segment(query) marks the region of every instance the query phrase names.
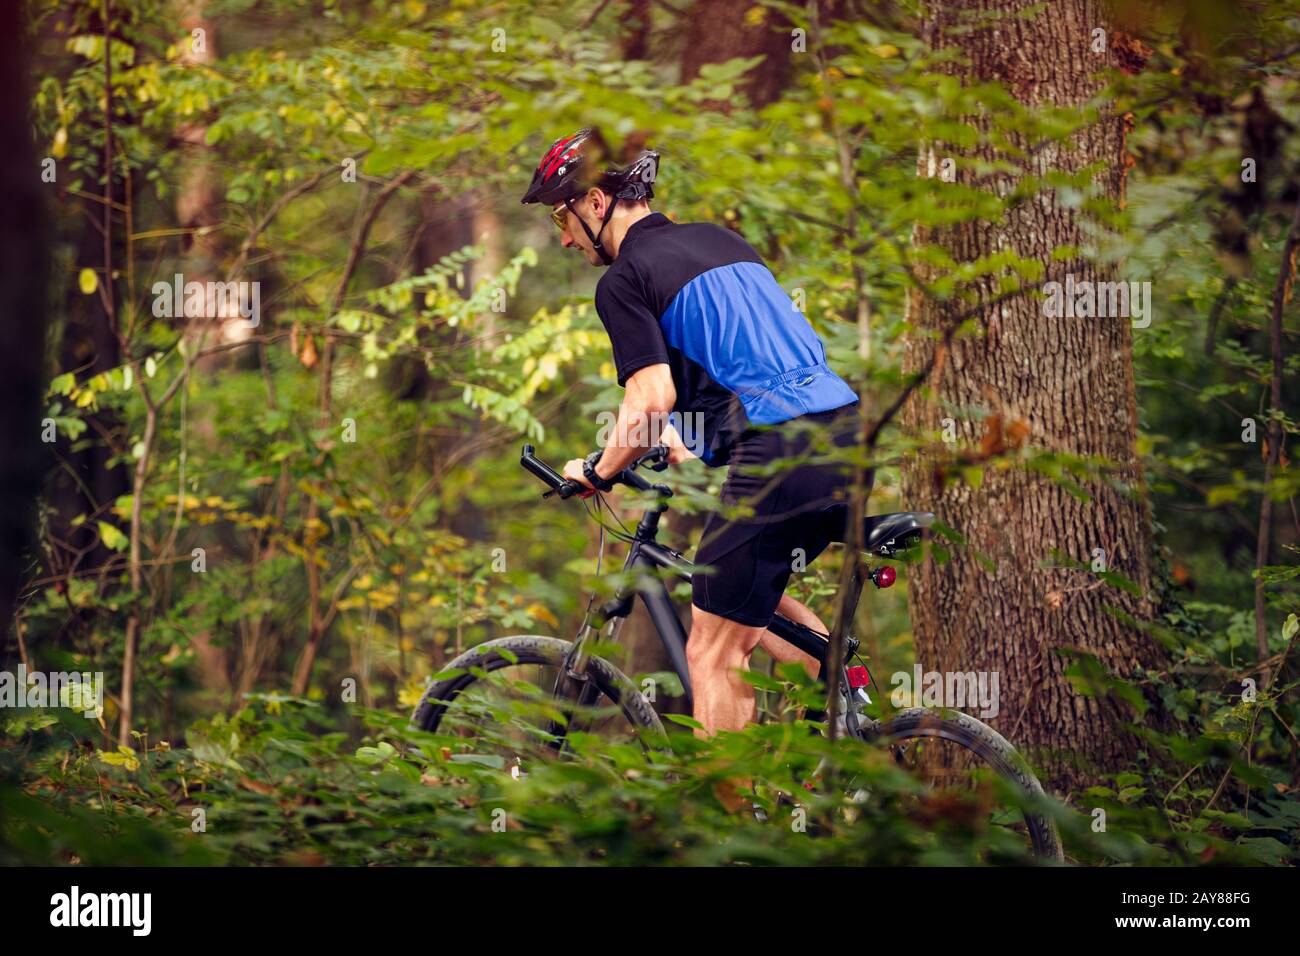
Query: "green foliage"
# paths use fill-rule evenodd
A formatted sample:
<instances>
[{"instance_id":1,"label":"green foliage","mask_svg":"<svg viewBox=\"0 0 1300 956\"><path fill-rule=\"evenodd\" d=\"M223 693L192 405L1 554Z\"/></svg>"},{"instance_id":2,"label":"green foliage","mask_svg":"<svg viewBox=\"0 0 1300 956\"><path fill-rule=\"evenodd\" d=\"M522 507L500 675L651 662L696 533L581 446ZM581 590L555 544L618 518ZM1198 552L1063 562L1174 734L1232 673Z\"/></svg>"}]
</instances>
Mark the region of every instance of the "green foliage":
<instances>
[{"instance_id":1,"label":"green foliage","mask_svg":"<svg viewBox=\"0 0 1300 956\"><path fill-rule=\"evenodd\" d=\"M814 733L819 727L794 716L702 741L688 731L695 723L682 717L667 752L572 731L567 759L530 765L525 776L514 778L501 760L458 758L460 738L417 732L387 711L326 712L317 702L286 695L254 694L235 715L210 717L189 729L185 748L140 739L138 747L97 750L70 744L64 720L23 727L0 751L0 859L7 863L98 862L264 864L618 865L671 864L957 865L1032 861L1015 835L974 822L960 801L916 805L917 780L896 766L888 752L845 739L834 745ZM1295 863L1300 810L1279 769L1247 769L1232 736L1252 720L1250 710L1209 715L1199 735L1148 735L1153 751L1168 749L1173 765L1143 764L1079 795L1081 810L1026 800L997 786L999 800L1050 814L1062 831L1071 859L1099 864ZM1263 792L1241 811L1208 806L1220 768ZM736 778L751 779L765 819L723 811L715 789ZM799 700L808 679L794 666L774 681L754 673L752 681ZM824 783L828 778L852 782L871 796L856 802Z\"/></svg>"},{"instance_id":2,"label":"green foliage","mask_svg":"<svg viewBox=\"0 0 1300 956\"><path fill-rule=\"evenodd\" d=\"M961 85L912 29L911 8L820 25L780 98L756 111L740 95L753 58L708 65L686 84L671 63L621 60L615 16L577 30L585 11L465 0L397 4L326 2L308 18L296 3L210 3L215 57L197 63L169 2L117 2L112 44L117 357L91 369L83 355L53 369L46 405L65 457L92 450L123 479L106 501L84 486L83 514L45 514L44 560L19 615L35 660L106 671L108 726L118 714L126 633L137 622L135 726L179 745L127 747L44 713L9 718L0 752L0 852L19 862L964 863L990 849L987 836L944 824L937 837L890 802L909 785L873 754L836 750L781 721L706 746L683 733L678 755L661 761L579 740L577 759L512 782L491 769L448 765L395 718L456 651L503 632L574 629L592 566L578 508L556 508L515 465L522 441L544 442L555 462L584 453L618 394L602 328L589 305L592 272L556 250L545 217L516 203L543 145L583 123L600 124L612 142L645 133L666 157L656 204L675 218L722 221L756 245L827 344L831 362L874 400L902 387L910 298L923 294L964 307L980 294L1035 288L1047 269L1086 255L1159 286L1157 320L1132 334L1142 461L1167 572L1152 638L1175 649L1169 671L1126 686L1083 657L1070 672L1079 692L1129 701L1153 721L1141 765L1055 811L1075 858L1096 863L1296 862L1296 702L1292 651L1299 608L1294 541L1279 542L1280 565L1254 568L1255 510L1265 494L1285 513L1300 481L1288 462L1266 483L1259 449L1270 420L1294 436L1296 416L1270 409L1267 324L1300 154L1300 108L1293 62L1296 22L1282 4L1261 4L1249 29L1221 31L1218 50L1191 49L1162 7L1150 65L1081 109L1029 108L998 83ZM103 30L98 2L33 2L34 135L60 168L63 278L52 294L68 337L107 291L105 269L77 239L104 190ZM1058 247L1048 263L1006 249L962 262L916 236L964 222L1000 223L1010 211L1045 200L1095 217L1087 249ZM151 285L178 272L262 282L264 321L238 349L216 322L195 328L153 315ZM1133 114L1126 209L1098 205L1092 169L1046 169L1036 158L1065 144L1111 105ZM1099 481L1130 491L1109 463L1044 446L956 463L942 478L978 489L994 469L1017 468L1086 501ZM1250 222L1233 222L1250 97L1263 76L1279 122ZM880 795L850 823L834 797L802 794L803 774L824 755ZM980 155L977 176L1013 175L1004 192L945 182L917 162L933 144ZM934 442L890 428L882 441L873 510L901 509L895 463ZM885 660L912 658L903 587L868 609ZM730 772L757 779L772 823L726 817L710 789ZM675 474L677 515L715 505L720 477L690 463ZM1283 677L1263 688L1254 633L1256 580L1264 586L1267 650ZM1138 585L1060 554L1056 566L1118 597ZM799 792L823 836L794 835L775 792ZM826 606L837 570L823 559L792 591ZM322 642L300 694L246 696L259 688L289 688L311 634ZM928 557L942 562L970 547L959 530L942 527ZM373 710L329 711L348 676ZM779 712L788 683L754 673ZM177 220L207 187L202 222ZM188 810L208 807L209 830L194 834ZM1286 394L1296 394L1297 356L1285 356ZM492 807L505 808L512 826L491 832ZM864 337L855 309L865 295L872 325ZM1107 811L1107 832L1094 833L1089 808ZM1245 677L1261 683L1255 701L1241 700ZM804 23L803 6L766 4Z\"/></svg>"}]
</instances>

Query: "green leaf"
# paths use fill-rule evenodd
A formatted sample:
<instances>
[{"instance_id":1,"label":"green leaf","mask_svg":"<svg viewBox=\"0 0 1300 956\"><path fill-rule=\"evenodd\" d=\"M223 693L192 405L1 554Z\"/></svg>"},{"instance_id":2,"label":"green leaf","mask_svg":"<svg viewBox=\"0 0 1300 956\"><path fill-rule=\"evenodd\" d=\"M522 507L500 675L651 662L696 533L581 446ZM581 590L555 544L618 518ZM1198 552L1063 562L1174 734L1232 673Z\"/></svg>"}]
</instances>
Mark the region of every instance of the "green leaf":
<instances>
[{"instance_id":1,"label":"green leaf","mask_svg":"<svg viewBox=\"0 0 1300 956\"><path fill-rule=\"evenodd\" d=\"M684 715L674 714L665 714L664 717L672 722L694 730L700 730L704 729L703 725L699 722L692 718Z\"/></svg>"},{"instance_id":2,"label":"green leaf","mask_svg":"<svg viewBox=\"0 0 1300 956\"><path fill-rule=\"evenodd\" d=\"M35 709L30 709L23 711L17 711L13 717L6 721L4 727L6 736L18 737L30 731L38 730L58 723L58 717L46 711Z\"/></svg>"},{"instance_id":3,"label":"green leaf","mask_svg":"<svg viewBox=\"0 0 1300 956\"><path fill-rule=\"evenodd\" d=\"M105 546L115 551L122 551L129 545L129 539L120 530L110 523L103 521L98 521L98 527L102 540Z\"/></svg>"},{"instance_id":4,"label":"green leaf","mask_svg":"<svg viewBox=\"0 0 1300 956\"><path fill-rule=\"evenodd\" d=\"M369 764L381 764L386 762L397 755L397 750L392 745L385 741L381 741L376 747L364 746L357 749L356 754L357 758Z\"/></svg>"},{"instance_id":5,"label":"green leaf","mask_svg":"<svg viewBox=\"0 0 1300 956\"><path fill-rule=\"evenodd\" d=\"M117 752L98 751L97 755L103 763L124 768L129 771L134 771L139 768L140 762L134 750L128 746L120 745Z\"/></svg>"}]
</instances>

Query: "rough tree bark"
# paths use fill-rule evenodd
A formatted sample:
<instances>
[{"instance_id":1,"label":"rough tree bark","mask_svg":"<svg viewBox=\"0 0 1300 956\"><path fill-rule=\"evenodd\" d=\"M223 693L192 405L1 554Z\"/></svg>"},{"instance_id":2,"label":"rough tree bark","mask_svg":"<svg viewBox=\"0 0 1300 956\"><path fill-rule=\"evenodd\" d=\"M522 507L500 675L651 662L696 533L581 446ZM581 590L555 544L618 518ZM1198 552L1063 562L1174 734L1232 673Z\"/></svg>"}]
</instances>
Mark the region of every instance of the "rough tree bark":
<instances>
[{"instance_id":1,"label":"rough tree bark","mask_svg":"<svg viewBox=\"0 0 1300 956\"><path fill-rule=\"evenodd\" d=\"M940 489L933 463L909 457L903 468L903 498L912 509L932 511L969 540L948 564L926 561L913 572L909 600L922 670L999 672L1001 704L994 725L1041 764L1050 787L1062 795L1130 763L1136 742L1119 727L1116 704L1078 694L1064 675L1071 661L1058 650L1079 647L1120 677L1162 660L1160 643L1110 611L1116 607L1140 622L1153 614L1150 602L1099 582L1089 571L1045 566L1055 549L1089 566L1100 548L1108 566L1149 594L1152 535L1136 442L1137 414L1129 319L1047 318L1041 300L1025 294L982 311L979 335L958 337L926 391L915 394L902 419L908 431L937 432L944 417L955 419L961 443L996 447L1013 422L1028 426L1028 444L1073 455L1103 456L1118 467L1110 476L1132 487L1131 496L1104 481L1091 482L1084 502L1043 476L1020 468L986 469L980 488L961 482ZM1081 105L1101 89L1096 71L1119 65L1113 41L1102 54L1092 52L1095 27L1116 38L1097 0L1059 0L1029 20L1017 17L1033 0L954 0L932 7L923 29L932 48L958 48L962 57L945 68L965 82L998 81L1025 104ZM1008 248L1078 280L1111 281L1112 270L1089 262L1054 263L1050 254L1058 245L1087 246L1083 215L1052 194L1019 204L1003 221L915 228L915 243L940 245L959 264ZM1100 162L1095 191L1114 205L1124 200L1125 118L1110 112L1066 142L1038 150L1025 159L1026 173L1040 177L1054 169L1072 172ZM905 365L910 373L923 365L935 343L931 335L965 306L938 302L918 292L909 299L909 316L919 329L908 341ZM958 180L972 185L972 158L991 158L992 150L984 144L957 162ZM1006 196L1014 181L1002 175L981 185ZM936 156L932 147L921 153L919 174L932 174ZM990 280L977 286L980 301L990 303L997 295ZM990 117L970 116L970 124L986 133ZM997 562L991 572L976 561L976 551ZM987 15L969 29L972 14Z\"/></svg>"}]
</instances>

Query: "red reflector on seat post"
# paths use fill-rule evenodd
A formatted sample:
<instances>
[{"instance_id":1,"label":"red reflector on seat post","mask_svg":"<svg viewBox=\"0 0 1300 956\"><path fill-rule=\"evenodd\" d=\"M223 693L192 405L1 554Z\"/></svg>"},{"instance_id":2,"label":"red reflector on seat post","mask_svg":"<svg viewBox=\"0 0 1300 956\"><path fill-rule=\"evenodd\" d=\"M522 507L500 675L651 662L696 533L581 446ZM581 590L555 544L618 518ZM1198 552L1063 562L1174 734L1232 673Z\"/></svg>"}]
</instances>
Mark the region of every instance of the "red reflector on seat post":
<instances>
[{"instance_id":1,"label":"red reflector on seat post","mask_svg":"<svg viewBox=\"0 0 1300 956\"><path fill-rule=\"evenodd\" d=\"M855 689L860 687L867 686L870 682L869 674L865 666L858 665L847 668L847 675L850 686Z\"/></svg>"},{"instance_id":2,"label":"red reflector on seat post","mask_svg":"<svg viewBox=\"0 0 1300 956\"><path fill-rule=\"evenodd\" d=\"M876 587L880 589L891 587L895 582L897 578L897 572L895 568L891 566L886 565L878 568L872 573L872 580Z\"/></svg>"}]
</instances>

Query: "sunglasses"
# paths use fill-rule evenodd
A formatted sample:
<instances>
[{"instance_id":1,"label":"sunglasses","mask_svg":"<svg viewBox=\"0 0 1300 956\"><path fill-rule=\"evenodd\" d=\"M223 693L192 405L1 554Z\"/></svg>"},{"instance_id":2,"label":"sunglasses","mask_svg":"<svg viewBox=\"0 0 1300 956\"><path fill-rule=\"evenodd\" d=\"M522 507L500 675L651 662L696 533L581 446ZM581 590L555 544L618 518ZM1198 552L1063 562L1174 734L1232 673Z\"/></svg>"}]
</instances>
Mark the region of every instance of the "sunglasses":
<instances>
[{"instance_id":1,"label":"sunglasses","mask_svg":"<svg viewBox=\"0 0 1300 956\"><path fill-rule=\"evenodd\" d=\"M569 200L569 204L564 204L556 208L551 210L550 215L551 219L562 232L567 228L567 223L570 212L577 216L576 210L571 208L571 204L582 202L585 196L579 197L575 200Z\"/></svg>"}]
</instances>

